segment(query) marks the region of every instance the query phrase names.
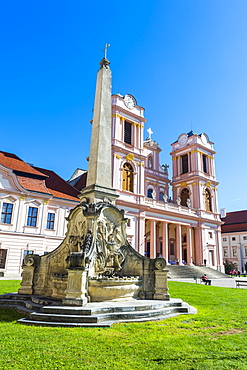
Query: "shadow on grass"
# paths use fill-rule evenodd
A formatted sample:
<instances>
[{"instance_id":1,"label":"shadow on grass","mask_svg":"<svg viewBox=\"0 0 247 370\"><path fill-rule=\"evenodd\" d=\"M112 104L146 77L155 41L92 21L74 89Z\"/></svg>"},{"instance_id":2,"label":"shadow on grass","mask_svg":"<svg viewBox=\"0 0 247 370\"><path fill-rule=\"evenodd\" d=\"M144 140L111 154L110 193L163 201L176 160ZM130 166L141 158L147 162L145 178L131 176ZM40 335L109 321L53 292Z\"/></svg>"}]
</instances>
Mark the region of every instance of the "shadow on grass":
<instances>
[{"instance_id":1,"label":"shadow on grass","mask_svg":"<svg viewBox=\"0 0 247 370\"><path fill-rule=\"evenodd\" d=\"M21 313L17 311L14 309L8 309L0 308L0 322L12 322L17 321L17 320L26 316L27 316L27 314Z\"/></svg>"}]
</instances>

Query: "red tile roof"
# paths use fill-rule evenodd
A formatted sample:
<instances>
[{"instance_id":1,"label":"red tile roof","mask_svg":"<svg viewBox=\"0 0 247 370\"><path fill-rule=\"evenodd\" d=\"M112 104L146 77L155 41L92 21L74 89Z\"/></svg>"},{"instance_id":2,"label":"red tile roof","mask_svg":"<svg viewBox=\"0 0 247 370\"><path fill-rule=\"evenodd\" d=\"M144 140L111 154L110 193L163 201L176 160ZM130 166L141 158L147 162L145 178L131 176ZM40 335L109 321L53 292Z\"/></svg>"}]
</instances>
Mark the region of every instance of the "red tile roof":
<instances>
[{"instance_id":1,"label":"red tile roof","mask_svg":"<svg viewBox=\"0 0 247 370\"><path fill-rule=\"evenodd\" d=\"M22 160L14 154L0 151L0 164L12 170L15 174L21 186L27 190L42 193L59 198L76 201L80 202L77 196L81 193L54 172L49 170L44 169L32 166Z\"/></svg>"},{"instance_id":2,"label":"red tile roof","mask_svg":"<svg viewBox=\"0 0 247 370\"><path fill-rule=\"evenodd\" d=\"M247 210L242 211L230 212L226 214L226 217L222 218L222 221L226 223L221 227L222 229L222 233L233 232L243 231L247 231Z\"/></svg>"},{"instance_id":3,"label":"red tile roof","mask_svg":"<svg viewBox=\"0 0 247 370\"><path fill-rule=\"evenodd\" d=\"M75 200L79 201L78 195L80 194L80 191L79 191L68 183L68 182L63 179L53 171L41 168L35 167L34 167L37 171L41 172L46 175L47 175L47 177L45 181L46 186L49 190L50 193L55 197L68 199Z\"/></svg>"},{"instance_id":4,"label":"red tile roof","mask_svg":"<svg viewBox=\"0 0 247 370\"><path fill-rule=\"evenodd\" d=\"M1 164L6 167L15 171L24 172L22 173L38 175L45 177L43 176L45 175L41 173L36 170L30 165L22 160L17 156L14 154L1 151L0 152L0 164Z\"/></svg>"}]
</instances>

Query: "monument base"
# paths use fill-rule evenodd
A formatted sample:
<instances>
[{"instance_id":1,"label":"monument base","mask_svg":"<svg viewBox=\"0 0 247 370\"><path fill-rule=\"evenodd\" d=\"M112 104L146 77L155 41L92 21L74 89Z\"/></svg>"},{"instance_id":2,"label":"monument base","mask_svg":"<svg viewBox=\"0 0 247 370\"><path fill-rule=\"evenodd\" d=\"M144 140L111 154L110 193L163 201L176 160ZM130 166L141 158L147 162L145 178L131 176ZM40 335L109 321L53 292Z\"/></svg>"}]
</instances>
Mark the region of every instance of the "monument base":
<instances>
[{"instance_id":1,"label":"monument base","mask_svg":"<svg viewBox=\"0 0 247 370\"><path fill-rule=\"evenodd\" d=\"M96 184L95 185L91 185L86 187L87 188L82 189L81 194L79 197L82 201L85 197L89 203L96 203L100 201L104 201L107 199L114 204L116 199L119 197L116 193L115 189L111 188L107 188Z\"/></svg>"}]
</instances>

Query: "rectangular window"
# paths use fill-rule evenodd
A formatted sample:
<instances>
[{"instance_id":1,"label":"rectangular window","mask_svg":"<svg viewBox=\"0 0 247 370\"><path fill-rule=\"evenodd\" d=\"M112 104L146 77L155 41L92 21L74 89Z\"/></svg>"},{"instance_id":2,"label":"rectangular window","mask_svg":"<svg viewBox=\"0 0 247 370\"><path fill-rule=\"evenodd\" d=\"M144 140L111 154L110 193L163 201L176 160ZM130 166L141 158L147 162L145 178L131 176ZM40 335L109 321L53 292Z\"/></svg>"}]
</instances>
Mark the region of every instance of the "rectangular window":
<instances>
[{"instance_id":1,"label":"rectangular window","mask_svg":"<svg viewBox=\"0 0 247 370\"><path fill-rule=\"evenodd\" d=\"M223 237L223 241L227 241L227 238L225 237Z\"/></svg>"},{"instance_id":2,"label":"rectangular window","mask_svg":"<svg viewBox=\"0 0 247 370\"><path fill-rule=\"evenodd\" d=\"M237 239L234 237L232 237L232 241L235 241Z\"/></svg>"},{"instance_id":3,"label":"rectangular window","mask_svg":"<svg viewBox=\"0 0 247 370\"><path fill-rule=\"evenodd\" d=\"M247 240L247 236L244 236L243 239L246 240Z\"/></svg>"},{"instance_id":4,"label":"rectangular window","mask_svg":"<svg viewBox=\"0 0 247 370\"><path fill-rule=\"evenodd\" d=\"M182 156L181 159L182 170L182 174L187 173L188 173L188 154L186 154Z\"/></svg>"},{"instance_id":5,"label":"rectangular window","mask_svg":"<svg viewBox=\"0 0 247 370\"><path fill-rule=\"evenodd\" d=\"M207 161L207 157L204 153L202 156L203 164L203 172L208 173Z\"/></svg>"},{"instance_id":6,"label":"rectangular window","mask_svg":"<svg viewBox=\"0 0 247 370\"><path fill-rule=\"evenodd\" d=\"M3 269L5 268L6 262L7 253L7 249L0 249L0 268Z\"/></svg>"},{"instance_id":7,"label":"rectangular window","mask_svg":"<svg viewBox=\"0 0 247 370\"><path fill-rule=\"evenodd\" d=\"M227 257L228 257L228 252L226 248L224 248L223 251L224 255L222 256Z\"/></svg>"},{"instance_id":8,"label":"rectangular window","mask_svg":"<svg viewBox=\"0 0 247 370\"><path fill-rule=\"evenodd\" d=\"M11 224L12 214L13 208L13 204L7 203L3 203L1 218L1 223Z\"/></svg>"},{"instance_id":9,"label":"rectangular window","mask_svg":"<svg viewBox=\"0 0 247 370\"><path fill-rule=\"evenodd\" d=\"M47 223L46 228L51 230L55 229L54 228L55 214L53 213L48 213L47 219Z\"/></svg>"},{"instance_id":10,"label":"rectangular window","mask_svg":"<svg viewBox=\"0 0 247 370\"><path fill-rule=\"evenodd\" d=\"M24 250L23 253L23 260L28 254L32 254L35 253L31 250Z\"/></svg>"},{"instance_id":11,"label":"rectangular window","mask_svg":"<svg viewBox=\"0 0 247 370\"><path fill-rule=\"evenodd\" d=\"M247 248L245 248L245 257L247 257Z\"/></svg>"},{"instance_id":12,"label":"rectangular window","mask_svg":"<svg viewBox=\"0 0 247 370\"><path fill-rule=\"evenodd\" d=\"M212 232L207 233L209 234L209 238L211 238L212 240L213 236Z\"/></svg>"},{"instance_id":13,"label":"rectangular window","mask_svg":"<svg viewBox=\"0 0 247 370\"><path fill-rule=\"evenodd\" d=\"M37 221L38 208L34 207L29 207L28 214L27 222L27 226L36 227Z\"/></svg>"},{"instance_id":14,"label":"rectangular window","mask_svg":"<svg viewBox=\"0 0 247 370\"><path fill-rule=\"evenodd\" d=\"M233 251L233 257L237 257L237 249L234 248Z\"/></svg>"},{"instance_id":15,"label":"rectangular window","mask_svg":"<svg viewBox=\"0 0 247 370\"><path fill-rule=\"evenodd\" d=\"M124 126L124 142L131 145L132 143L132 134L131 136L132 127L131 123L127 122L128 121L125 121Z\"/></svg>"}]
</instances>

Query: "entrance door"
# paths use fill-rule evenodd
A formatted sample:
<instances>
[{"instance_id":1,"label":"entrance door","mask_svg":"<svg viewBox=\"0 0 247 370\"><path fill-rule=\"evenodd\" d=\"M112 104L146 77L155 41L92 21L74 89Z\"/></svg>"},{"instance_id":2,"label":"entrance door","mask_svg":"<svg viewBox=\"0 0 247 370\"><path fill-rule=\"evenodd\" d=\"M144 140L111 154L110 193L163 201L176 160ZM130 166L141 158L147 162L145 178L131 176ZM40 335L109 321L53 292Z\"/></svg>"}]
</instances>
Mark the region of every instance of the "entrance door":
<instances>
[{"instance_id":1,"label":"entrance door","mask_svg":"<svg viewBox=\"0 0 247 370\"><path fill-rule=\"evenodd\" d=\"M209 250L209 264L210 266L214 266L215 265L214 262L214 251L213 250Z\"/></svg>"}]
</instances>

